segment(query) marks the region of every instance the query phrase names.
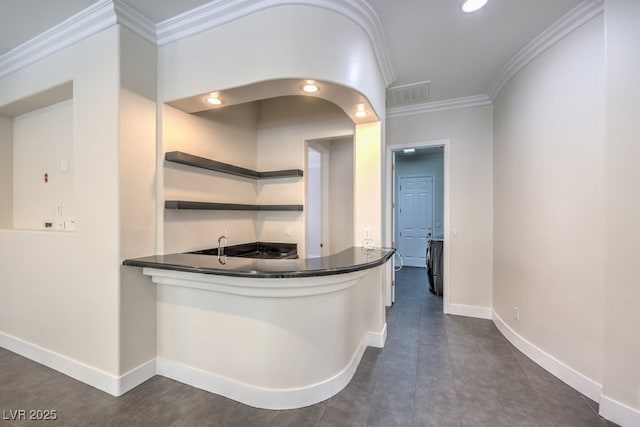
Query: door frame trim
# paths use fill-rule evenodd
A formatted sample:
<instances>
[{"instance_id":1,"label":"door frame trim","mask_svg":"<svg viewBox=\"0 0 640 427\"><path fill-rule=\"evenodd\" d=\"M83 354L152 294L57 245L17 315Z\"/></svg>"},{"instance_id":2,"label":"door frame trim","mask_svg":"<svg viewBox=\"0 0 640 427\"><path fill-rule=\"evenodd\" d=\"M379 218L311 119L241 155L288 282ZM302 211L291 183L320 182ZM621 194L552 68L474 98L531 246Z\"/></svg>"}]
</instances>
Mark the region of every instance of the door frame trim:
<instances>
[{"instance_id":1,"label":"door frame trim","mask_svg":"<svg viewBox=\"0 0 640 427\"><path fill-rule=\"evenodd\" d=\"M391 211L385 215L384 234L385 246L390 247L394 237L396 222L393 205L395 194L394 184L395 176L393 165L394 152L409 148L420 148L443 147L444 168L443 199L444 197L443 216L444 239L443 248L443 268L444 272L443 281L443 313L450 313L450 304L452 283L451 270L451 157L450 139L445 139L437 140L399 143L395 144L390 143L385 146L385 174L384 183L385 191L384 206ZM386 289L387 300L386 305L391 306L393 289ZM394 279L387 286L391 288Z\"/></svg>"}]
</instances>

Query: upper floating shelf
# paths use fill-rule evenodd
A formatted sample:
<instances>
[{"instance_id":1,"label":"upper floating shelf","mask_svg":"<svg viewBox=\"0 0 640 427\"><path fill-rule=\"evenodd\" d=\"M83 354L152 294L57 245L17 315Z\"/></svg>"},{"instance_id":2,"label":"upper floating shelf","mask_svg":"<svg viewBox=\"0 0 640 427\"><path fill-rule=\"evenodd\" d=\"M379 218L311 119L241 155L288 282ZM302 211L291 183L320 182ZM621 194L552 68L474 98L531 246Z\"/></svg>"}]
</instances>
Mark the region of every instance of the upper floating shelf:
<instances>
[{"instance_id":1,"label":"upper floating shelf","mask_svg":"<svg viewBox=\"0 0 640 427\"><path fill-rule=\"evenodd\" d=\"M303 211L303 205L259 205L245 204L225 203L205 202L174 200L167 200L165 203L165 209L192 210L224 210L247 211Z\"/></svg>"},{"instance_id":2,"label":"upper floating shelf","mask_svg":"<svg viewBox=\"0 0 640 427\"><path fill-rule=\"evenodd\" d=\"M303 177L303 171L299 169L279 170L275 171L259 172L229 164L190 154L178 151L174 151L165 153L165 159L168 161L228 174L247 178L260 179L294 177Z\"/></svg>"}]
</instances>

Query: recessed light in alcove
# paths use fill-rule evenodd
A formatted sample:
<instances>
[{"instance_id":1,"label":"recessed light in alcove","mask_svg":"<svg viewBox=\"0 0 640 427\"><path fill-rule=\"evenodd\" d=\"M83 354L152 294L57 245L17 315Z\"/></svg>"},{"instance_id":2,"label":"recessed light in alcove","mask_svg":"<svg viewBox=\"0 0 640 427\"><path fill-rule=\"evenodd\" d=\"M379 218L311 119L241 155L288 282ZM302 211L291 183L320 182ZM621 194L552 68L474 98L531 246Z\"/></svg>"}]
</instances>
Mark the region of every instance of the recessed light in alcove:
<instances>
[{"instance_id":1,"label":"recessed light in alcove","mask_svg":"<svg viewBox=\"0 0 640 427\"><path fill-rule=\"evenodd\" d=\"M302 90L306 93L315 93L319 91L319 87L315 84L315 82L307 80L303 86L302 85Z\"/></svg>"},{"instance_id":2,"label":"recessed light in alcove","mask_svg":"<svg viewBox=\"0 0 640 427\"><path fill-rule=\"evenodd\" d=\"M295 78L296 79L280 79L258 82L241 86L207 91L185 98L168 101L167 104L187 113L196 113L217 110L241 104L283 96L297 96L308 101L317 98L323 99L338 106L350 117L352 121L358 124L375 122L379 119L369 102L362 94L350 88L328 82L319 82L315 80ZM305 92L302 87L309 84L318 89L316 92Z\"/></svg>"},{"instance_id":3,"label":"recessed light in alcove","mask_svg":"<svg viewBox=\"0 0 640 427\"><path fill-rule=\"evenodd\" d=\"M464 0L461 7L463 12L469 13L474 12L480 9L485 6L488 0Z\"/></svg>"},{"instance_id":4,"label":"recessed light in alcove","mask_svg":"<svg viewBox=\"0 0 640 427\"><path fill-rule=\"evenodd\" d=\"M359 104L358 103L357 110L354 114L356 117L361 118L366 117L368 113L367 112L363 104Z\"/></svg>"},{"instance_id":5,"label":"recessed light in alcove","mask_svg":"<svg viewBox=\"0 0 640 427\"><path fill-rule=\"evenodd\" d=\"M217 93L210 93L206 100L209 104L216 105L221 105L222 103L221 98L220 100Z\"/></svg>"}]
</instances>

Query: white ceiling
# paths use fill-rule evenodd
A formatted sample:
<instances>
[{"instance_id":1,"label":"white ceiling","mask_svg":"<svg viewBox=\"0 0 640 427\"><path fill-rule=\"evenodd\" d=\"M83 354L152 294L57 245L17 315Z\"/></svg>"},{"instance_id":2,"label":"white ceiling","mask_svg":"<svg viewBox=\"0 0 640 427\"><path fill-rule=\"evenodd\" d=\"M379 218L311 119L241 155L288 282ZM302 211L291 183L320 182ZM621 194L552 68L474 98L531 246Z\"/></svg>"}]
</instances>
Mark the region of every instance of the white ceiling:
<instances>
[{"instance_id":1,"label":"white ceiling","mask_svg":"<svg viewBox=\"0 0 640 427\"><path fill-rule=\"evenodd\" d=\"M384 30L391 60L397 79L392 86L403 85L430 80L431 101L478 95L487 93L491 82L506 63L525 45L580 2L579 0L489 0L484 8L472 14L461 13L459 0L367 0L379 15Z\"/></svg>"},{"instance_id":2,"label":"white ceiling","mask_svg":"<svg viewBox=\"0 0 640 427\"><path fill-rule=\"evenodd\" d=\"M465 14L460 11L460 0L366 0L376 12L381 21L396 79L392 86L431 81L429 101L434 101L486 94L492 81L509 60L530 41L583 0L490 0L485 8L473 14ZM94 3L97 0L1 0L0 5L0 56ZM209 0L123 0L130 6L153 22L158 23L213 1ZM348 0L362 2L365 0Z\"/></svg>"}]
</instances>

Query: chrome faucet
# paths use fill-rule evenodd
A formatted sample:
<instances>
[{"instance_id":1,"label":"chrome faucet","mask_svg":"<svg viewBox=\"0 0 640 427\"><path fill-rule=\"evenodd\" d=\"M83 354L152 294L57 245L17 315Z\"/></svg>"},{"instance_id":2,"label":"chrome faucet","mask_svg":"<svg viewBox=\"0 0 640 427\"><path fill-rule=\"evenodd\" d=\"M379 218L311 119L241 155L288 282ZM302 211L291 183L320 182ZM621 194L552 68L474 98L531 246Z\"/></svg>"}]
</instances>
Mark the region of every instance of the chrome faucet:
<instances>
[{"instance_id":1,"label":"chrome faucet","mask_svg":"<svg viewBox=\"0 0 640 427\"><path fill-rule=\"evenodd\" d=\"M224 238L225 242L225 245L228 245L228 238L225 236L227 235L221 235L218 239L218 256L220 256L224 255L224 246L222 246L222 241Z\"/></svg>"}]
</instances>

